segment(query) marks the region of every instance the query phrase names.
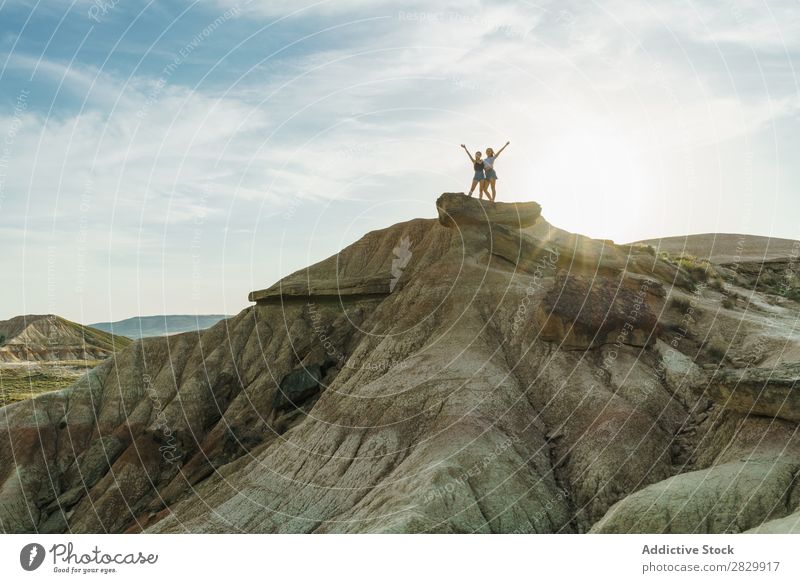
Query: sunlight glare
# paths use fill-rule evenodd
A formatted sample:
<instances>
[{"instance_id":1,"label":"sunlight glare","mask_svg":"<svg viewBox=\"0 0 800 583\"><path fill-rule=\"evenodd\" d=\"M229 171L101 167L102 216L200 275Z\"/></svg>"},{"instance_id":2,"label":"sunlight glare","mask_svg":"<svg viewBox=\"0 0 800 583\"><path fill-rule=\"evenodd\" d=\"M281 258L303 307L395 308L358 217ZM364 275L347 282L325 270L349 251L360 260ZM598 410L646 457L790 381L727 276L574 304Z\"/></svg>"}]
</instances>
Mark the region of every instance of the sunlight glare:
<instances>
[{"instance_id":1,"label":"sunlight glare","mask_svg":"<svg viewBox=\"0 0 800 583\"><path fill-rule=\"evenodd\" d=\"M633 222L641 210L645 175L641 160L633 141L612 133L586 131L569 133L554 141L550 150L537 166L536 182L542 185L542 198L547 218L552 224L566 227L570 230L598 238L611 238L618 242L626 241L629 234L635 231Z\"/></svg>"}]
</instances>

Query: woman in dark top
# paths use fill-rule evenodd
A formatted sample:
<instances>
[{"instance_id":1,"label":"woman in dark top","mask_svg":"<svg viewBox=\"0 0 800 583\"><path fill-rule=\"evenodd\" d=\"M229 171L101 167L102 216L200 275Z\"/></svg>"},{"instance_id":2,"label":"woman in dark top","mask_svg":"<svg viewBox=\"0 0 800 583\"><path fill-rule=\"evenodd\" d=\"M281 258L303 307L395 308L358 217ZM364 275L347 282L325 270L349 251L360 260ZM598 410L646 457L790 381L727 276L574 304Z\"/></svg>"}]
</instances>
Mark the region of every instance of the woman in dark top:
<instances>
[{"instance_id":1,"label":"woman in dark top","mask_svg":"<svg viewBox=\"0 0 800 583\"><path fill-rule=\"evenodd\" d=\"M473 164L474 173L469 195L472 196L475 188L479 185L479 198L482 199L484 194L485 184L484 164L482 158L482 154L480 151L476 152L474 159L464 144L460 145L466 152Z\"/></svg>"}]
</instances>

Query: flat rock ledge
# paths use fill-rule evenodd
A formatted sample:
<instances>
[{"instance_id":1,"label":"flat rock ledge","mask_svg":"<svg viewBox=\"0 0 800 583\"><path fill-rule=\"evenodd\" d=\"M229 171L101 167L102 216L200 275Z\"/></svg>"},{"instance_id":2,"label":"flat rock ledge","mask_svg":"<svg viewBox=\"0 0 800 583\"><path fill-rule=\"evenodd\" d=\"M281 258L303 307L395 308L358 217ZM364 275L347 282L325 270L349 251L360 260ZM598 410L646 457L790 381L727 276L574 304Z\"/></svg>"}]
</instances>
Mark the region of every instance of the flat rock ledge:
<instances>
[{"instance_id":1,"label":"flat rock ledge","mask_svg":"<svg viewBox=\"0 0 800 583\"><path fill-rule=\"evenodd\" d=\"M436 201L437 210L440 224L447 227L472 225L483 226L490 224L498 224L513 228L525 228L534 225L541 215L541 206L535 202L523 202L511 203L482 201L475 197L470 197L462 193L444 193Z\"/></svg>"},{"instance_id":2,"label":"flat rock ledge","mask_svg":"<svg viewBox=\"0 0 800 583\"><path fill-rule=\"evenodd\" d=\"M794 422L800 422L800 364L792 363L769 368L725 369L717 371L713 374L706 388L707 395L714 401L730 410L746 414L778 418Z\"/></svg>"},{"instance_id":3,"label":"flat rock ledge","mask_svg":"<svg viewBox=\"0 0 800 583\"><path fill-rule=\"evenodd\" d=\"M262 303L278 303L298 298L310 298L338 300L343 297L354 299L388 295L390 291L390 277L385 274L373 276L319 280L281 281L267 289L249 292L248 301Z\"/></svg>"}]
</instances>

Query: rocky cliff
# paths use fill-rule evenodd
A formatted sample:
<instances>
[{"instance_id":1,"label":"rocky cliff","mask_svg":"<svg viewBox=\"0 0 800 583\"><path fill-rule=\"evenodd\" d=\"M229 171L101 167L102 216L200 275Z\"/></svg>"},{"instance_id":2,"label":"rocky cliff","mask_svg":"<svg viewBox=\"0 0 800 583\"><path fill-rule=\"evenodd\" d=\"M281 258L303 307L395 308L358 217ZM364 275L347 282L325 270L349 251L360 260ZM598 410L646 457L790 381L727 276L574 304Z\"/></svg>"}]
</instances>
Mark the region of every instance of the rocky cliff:
<instances>
[{"instance_id":1,"label":"rocky cliff","mask_svg":"<svg viewBox=\"0 0 800 583\"><path fill-rule=\"evenodd\" d=\"M7 532L680 532L790 531L800 521L800 460L794 379L800 357L796 302L788 297L739 287L736 280L716 280L657 255L648 246L621 246L568 233L547 224L537 203L491 204L447 193L437 200L438 219L417 219L368 234L334 256L249 296L255 305L204 332L138 341L70 388L5 407L0 414L0 527Z\"/></svg>"}]
</instances>

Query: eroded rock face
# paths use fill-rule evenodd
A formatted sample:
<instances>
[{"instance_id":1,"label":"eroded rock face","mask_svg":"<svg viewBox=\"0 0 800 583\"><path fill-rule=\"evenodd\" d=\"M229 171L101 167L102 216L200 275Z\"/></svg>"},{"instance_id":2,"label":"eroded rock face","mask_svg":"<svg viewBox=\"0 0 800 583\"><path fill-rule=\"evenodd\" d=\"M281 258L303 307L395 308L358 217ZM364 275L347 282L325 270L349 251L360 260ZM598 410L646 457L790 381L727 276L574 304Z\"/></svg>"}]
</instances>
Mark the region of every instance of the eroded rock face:
<instances>
[{"instance_id":1,"label":"eroded rock face","mask_svg":"<svg viewBox=\"0 0 800 583\"><path fill-rule=\"evenodd\" d=\"M338 254L251 295L257 304L201 333L140 340L70 388L5 407L0 415L0 525L8 532L531 532L743 530L774 522L797 511L795 423L726 410L703 394L702 339L715 332L728 338L735 348L779 322L793 322L796 315L790 308L750 313L747 321L720 309L714 293L698 294L691 321L670 300L681 271L643 249L588 239L553 228L534 212L499 208L490 229L469 221L475 202L447 194L439 200L463 223L420 219L370 233ZM691 496L698 487L698 498L681 511L662 505L660 493ZM770 479L756 489L755 476L768 468ZM702 511L713 500L717 518L709 521ZM722 490L725 481L736 483L729 494Z\"/></svg>"},{"instance_id":2,"label":"eroded rock face","mask_svg":"<svg viewBox=\"0 0 800 583\"><path fill-rule=\"evenodd\" d=\"M320 383L324 374L322 365L316 364L309 364L293 371L286 375L279 385L279 389L276 393L272 403L273 408L281 410L288 409L295 407L310 397L319 393L320 389Z\"/></svg>"},{"instance_id":3,"label":"eroded rock face","mask_svg":"<svg viewBox=\"0 0 800 583\"><path fill-rule=\"evenodd\" d=\"M658 321L648 304L648 295L654 283L647 280L641 282L622 280L618 282L606 278L594 279L561 273L553 286L547 293L538 315L542 322L541 335L542 339L558 342L561 348L586 350L604 344L621 344L635 346L648 346L656 342Z\"/></svg>"}]
</instances>

